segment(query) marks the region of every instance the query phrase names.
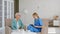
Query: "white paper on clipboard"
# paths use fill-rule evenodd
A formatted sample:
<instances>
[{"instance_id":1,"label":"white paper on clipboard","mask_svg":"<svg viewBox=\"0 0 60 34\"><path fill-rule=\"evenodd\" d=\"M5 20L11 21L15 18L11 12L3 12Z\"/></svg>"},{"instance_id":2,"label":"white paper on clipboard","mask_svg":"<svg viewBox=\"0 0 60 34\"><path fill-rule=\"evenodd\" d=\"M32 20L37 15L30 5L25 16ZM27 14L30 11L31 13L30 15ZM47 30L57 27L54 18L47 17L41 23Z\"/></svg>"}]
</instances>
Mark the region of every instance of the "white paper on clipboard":
<instances>
[{"instance_id":1,"label":"white paper on clipboard","mask_svg":"<svg viewBox=\"0 0 60 34\"><path fill-rule=\"evenodd\" d=\"M59 26L60 25L60 21L58 20L54 20L53 23L54 26Z\"/></svg>"}]
</instances>

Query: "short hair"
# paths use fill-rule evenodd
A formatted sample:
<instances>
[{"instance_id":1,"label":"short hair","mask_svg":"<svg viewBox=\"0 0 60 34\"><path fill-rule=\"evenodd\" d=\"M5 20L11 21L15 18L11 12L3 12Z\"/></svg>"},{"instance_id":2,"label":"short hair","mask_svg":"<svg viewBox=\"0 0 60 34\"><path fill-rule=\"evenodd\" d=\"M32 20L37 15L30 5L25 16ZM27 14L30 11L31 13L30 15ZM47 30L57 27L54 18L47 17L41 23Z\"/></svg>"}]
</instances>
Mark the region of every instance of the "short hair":
<instances>
[{"instance_id":1,"label":"short hair","mask_svg":"<svg viewBox=\"0 0 60 34\"><path fill-rule=\"evenodd\" d=\"M15 15L15 18L18 14L19 15L21 14L17 12Z\"/></svg>"}]
</instances>

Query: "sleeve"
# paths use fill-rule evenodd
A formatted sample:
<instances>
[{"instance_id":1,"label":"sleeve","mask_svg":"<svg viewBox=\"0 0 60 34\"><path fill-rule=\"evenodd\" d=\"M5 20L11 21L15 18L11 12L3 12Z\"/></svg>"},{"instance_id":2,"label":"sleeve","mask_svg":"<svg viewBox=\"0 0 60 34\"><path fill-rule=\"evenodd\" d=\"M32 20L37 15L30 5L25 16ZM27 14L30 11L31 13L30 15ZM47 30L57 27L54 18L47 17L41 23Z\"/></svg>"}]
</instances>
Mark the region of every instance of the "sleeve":
<instances>
[{"instance_id":1,"label":"sleeve","mask_svg":"<svg viewBox=\"0 0 60 34\"><path fill-rule=\"evenodd\" d=\"M11 26L14 31L15 29L14 24L14 20L12 20L12 22Z\"/></svg>"},{"instance_id":2,"label":"sleeve","mask_svg":"<svg viewBox=\"0 0 60 34\"><path fill-rule=\"evenodd\" d=\"M20 19L22 30L24 27L24 26L21 20Z\"/></svg>"},{"instance_id":3,"label":"sleeve","mask_svg":"<svg viewBox=\"0 0 60 34\"><path fill-rule=\"evenodd\" d=\"M42 19L38 20L40 21L40 25L43 26L43 20Z\"/></svg>"}]
</instances>

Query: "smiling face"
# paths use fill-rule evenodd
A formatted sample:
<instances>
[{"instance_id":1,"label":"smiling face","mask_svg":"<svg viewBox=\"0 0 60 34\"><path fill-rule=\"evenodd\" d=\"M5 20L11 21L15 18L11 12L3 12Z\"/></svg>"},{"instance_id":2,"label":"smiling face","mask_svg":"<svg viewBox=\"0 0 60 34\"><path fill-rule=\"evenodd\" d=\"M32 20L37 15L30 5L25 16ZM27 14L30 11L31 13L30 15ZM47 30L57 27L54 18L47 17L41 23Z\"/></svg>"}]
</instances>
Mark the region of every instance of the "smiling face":
<instances>
[{"instance_id":1,"label":"smiling face","mask_svg":"<svg viewBox=\"0 0 60 34\"><path fill-rule=\"evenodd\" d=\"M21 16L20 15L16 15L16 18L19 19L20 19Z\"/></svg>"},{"instance_id":2,"label":"smiling face","mask_svg":"<svg viewBox=\"0 0 60 34\"><path fill-rule=\"evenodd\" d=\"M16 13L15 16L17 20L20 19L21 15L18 13Z\"/></svg>"}]
</instances>

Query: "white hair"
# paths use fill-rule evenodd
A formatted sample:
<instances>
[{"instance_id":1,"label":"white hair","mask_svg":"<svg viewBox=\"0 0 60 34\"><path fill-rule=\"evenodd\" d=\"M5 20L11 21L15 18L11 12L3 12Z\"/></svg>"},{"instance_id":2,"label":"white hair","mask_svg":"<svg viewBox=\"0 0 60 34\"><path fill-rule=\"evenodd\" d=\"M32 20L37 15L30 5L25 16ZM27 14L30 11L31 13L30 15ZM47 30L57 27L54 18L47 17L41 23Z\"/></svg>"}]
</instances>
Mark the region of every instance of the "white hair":
<instances>
[{"instance_id":1,"label":"white hair","mask_svg":"<svg viewBox=\"0 0 60 34\"><path fill-rule=\"evenodd\" d=\"M15 16L15 17L19 15L20 15L20 13L16 13Z\"/></svg>"}]
</instances>

